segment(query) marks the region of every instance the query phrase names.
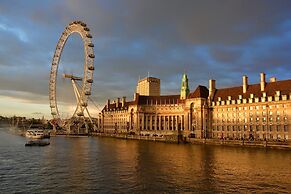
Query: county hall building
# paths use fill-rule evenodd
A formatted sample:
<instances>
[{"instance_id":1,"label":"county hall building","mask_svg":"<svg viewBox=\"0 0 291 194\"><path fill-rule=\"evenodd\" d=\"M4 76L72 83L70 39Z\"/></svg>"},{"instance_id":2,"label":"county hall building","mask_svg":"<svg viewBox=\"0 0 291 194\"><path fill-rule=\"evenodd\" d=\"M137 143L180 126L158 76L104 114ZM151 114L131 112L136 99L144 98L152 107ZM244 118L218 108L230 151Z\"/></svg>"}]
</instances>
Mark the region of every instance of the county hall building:
<instances>
[{"instance_id":1,"label":"county hall building","mask_svg":"<svg viewBox=\"0 0 291 194\"><path fill-rule=\"evenodd\" d=\"M273 77L267 83L265 73L260 73L260 82L256 84L248 84L248 76L243 76L243 81L242 85L236 87L222 88L216 88L216 80L209 80L209 87L199 85L193 92L189 90L187 74L183 74L181 83L180 94L172 95L160 95L160 79L152 77L147 77L138 81L136 90L133 101L126 101L125 97L117 99L113 101L108 100L99 116L98 128L107 133L129 133L141 135L152 136L181 135L185 137L198 138L230 139L267 140L291 140L290 114L291 110L291 80L285 80L279 81Z\"/></svg>"}]
</instances>

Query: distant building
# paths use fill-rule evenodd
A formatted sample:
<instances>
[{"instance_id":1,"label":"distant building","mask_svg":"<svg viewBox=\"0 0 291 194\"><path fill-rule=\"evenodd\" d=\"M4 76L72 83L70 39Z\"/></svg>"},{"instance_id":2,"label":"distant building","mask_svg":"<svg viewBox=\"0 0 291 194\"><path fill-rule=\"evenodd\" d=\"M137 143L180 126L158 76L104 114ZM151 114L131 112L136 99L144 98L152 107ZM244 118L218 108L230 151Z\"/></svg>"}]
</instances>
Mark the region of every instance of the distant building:
<instances>
[{"instance_id":1,"label":"distant building","mask_svg":"<svg viewBox=\"0 0 291 194\"><path fill-rule=\"evenodd\" d=\"M100 116L99 121L99 128L107 132L126 132L133 131L138 134L145 135L171 135L180 134L186 137L190 136L196 138L207 138L271 140L291 140L291 134L290 120L291 108L291 80L278 81L274 78L270 78L270 82L266 82L264 73L261 73L261 79L259 84L255 84L249 85L247 76L243 76L243 85L241 86L220 89L216 88L215 80L209 80L209 89L204 86L199 86L192 92L189 91L187 74L182 75L180 95L160 95L160 92L154 93L149 92L152 85L148 84L145 88L141 86L145 83L151 83L150 80L160 80L156 78L148 78L139 81L136 94L133 101L127 102L125 98L115 100L111 103L109 99ZM155 91L159 91L159 81L152 87L156 87Z\"/></svg>"},{"instance_id":2,"label":"distant building","mask_svg":"<svg viewBox=\"0 0 291 194\"><path fill-rule=\"evenodd\" d=\"M160 79L152 77L146 77L145 79L139 80L137 85L136 92L137 93L140 95L149 96L160 96Z\"/></svg>"}]
</instances>

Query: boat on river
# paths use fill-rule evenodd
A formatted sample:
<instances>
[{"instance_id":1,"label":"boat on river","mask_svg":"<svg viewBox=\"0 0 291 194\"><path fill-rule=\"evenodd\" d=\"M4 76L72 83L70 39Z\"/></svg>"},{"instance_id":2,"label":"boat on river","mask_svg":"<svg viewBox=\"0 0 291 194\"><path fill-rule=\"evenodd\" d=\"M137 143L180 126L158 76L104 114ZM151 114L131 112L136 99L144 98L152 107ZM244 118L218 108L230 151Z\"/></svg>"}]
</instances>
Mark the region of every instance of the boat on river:
<instances>
[{"instance_id":1,"label":"boat on river","mask_svg":"<svg viewBox=\"0 0 291 194\"><path fill-rule=\"evenodd\" d=\"M24 145L27 146L45 146L50 145L50 142L48 141L35 140L31 140L29 141Z\"/></svg>"},{"instance_id":2,"label":"boat on river","mask_svg":"<svg viewBox=\"0 0 291 194\"><path fill-rule=\"evenodd\" d=\"M45 130L39 129L30 129L26 131L25 135L27 138L36 139L50 138L50 133L48 132L43 131Z\"/></svg>"}]
</instances>

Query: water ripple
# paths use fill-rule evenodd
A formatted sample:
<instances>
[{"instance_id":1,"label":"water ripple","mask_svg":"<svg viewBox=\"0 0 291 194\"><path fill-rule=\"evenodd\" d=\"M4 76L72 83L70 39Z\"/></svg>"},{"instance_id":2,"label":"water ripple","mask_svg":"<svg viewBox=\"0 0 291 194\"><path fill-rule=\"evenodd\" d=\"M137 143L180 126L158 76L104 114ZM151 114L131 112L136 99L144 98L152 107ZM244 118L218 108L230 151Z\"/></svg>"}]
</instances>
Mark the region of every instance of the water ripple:
<instances>
[{"instance_id":1,"label":"water ripple","mask_svg":"<svg viewBox=\"0 0 291 194\"><path fill-rule=\"evenodd\" d=\"M0 193L141 193L185 193L232 193L236 192L243 193L288 193L291 189L290 183L291 171L290 163L291 159L290 151L280 150L270 150L246 148L199 145L181 145L139 141L133 141L105 138L65 138L61 137L51 138L51 146L24 148L25 138L13 135L0 130Z\"/></svg>"}]
</instances>

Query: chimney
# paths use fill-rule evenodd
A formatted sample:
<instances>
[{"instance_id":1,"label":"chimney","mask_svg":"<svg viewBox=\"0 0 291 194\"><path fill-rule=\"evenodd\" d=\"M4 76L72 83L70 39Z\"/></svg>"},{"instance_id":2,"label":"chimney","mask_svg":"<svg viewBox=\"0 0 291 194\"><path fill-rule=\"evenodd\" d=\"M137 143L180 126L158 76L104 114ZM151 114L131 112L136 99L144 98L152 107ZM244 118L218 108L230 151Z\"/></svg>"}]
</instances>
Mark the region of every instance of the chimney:
<instances>
[{"instance_id":1,"label":"chimney","mask_svg":"<svg viewBox=\"0 0 291 194\"><path fill-rule=\"evenodd\" d=\"M122 107L124 107L125 106L126 98L124 95L122 98Z\"/></svg>"},{"instance_id":2,"label":"chimney","mask_svg":"<svg viewBox=\"0 0 291 194\"><path fill-rule=\"evenodd\" d=\"M260 76L260 83L261 91L263 92L265 89L266 82L265 81L265 73L261 73Z\"/></svg>"},{"instance_id":3,"label":"chimney","mask_svg":"<svg viewBox=\"0 0 291 194\"><path fill-rule=\"evenodd\" d=\"M216 87L215 85L216 81L217 80L214 80L210 79L209 82L209 97L211 101L212 99L213 98Z\"/></svg>"},{"instance_id":4,"label":"chimney","mask_svg":"<svg viewBox=\"0 0 291 194\"><path fill-rule=\"evenodd\" d=\"M116 104L116 108L118 108L120 102L120 98L117 98Z\"/></svg>"},{"instance_id":5,"label":"chimney","mask_svg":"<svg viewBox=\"0 0 291 194\"><path fill-rule=\"evenodd\" d=\"M243 77L243 93L246 93L247 92L248 84L248 78L245 74Z\"/></svg>"},{"instance_id":6,"label":"chimney","mask_svg":"<svg viewBox=\"0 0 291 194\"><path fill-rule=\"evenodd\" d=\"M110 99L107 99L107 109L109 109L110 101Z\"/></svg>"},{"instance_id":7,"label":"chimney","mask_svg":"<svg viewBox=\"0 0 291 194\"><path fill-rule=\"evenodd\" d=\"M277 81L276 77L271 77L270 80L270 82L276 82Z\"/></svg>"}]
</instances>

